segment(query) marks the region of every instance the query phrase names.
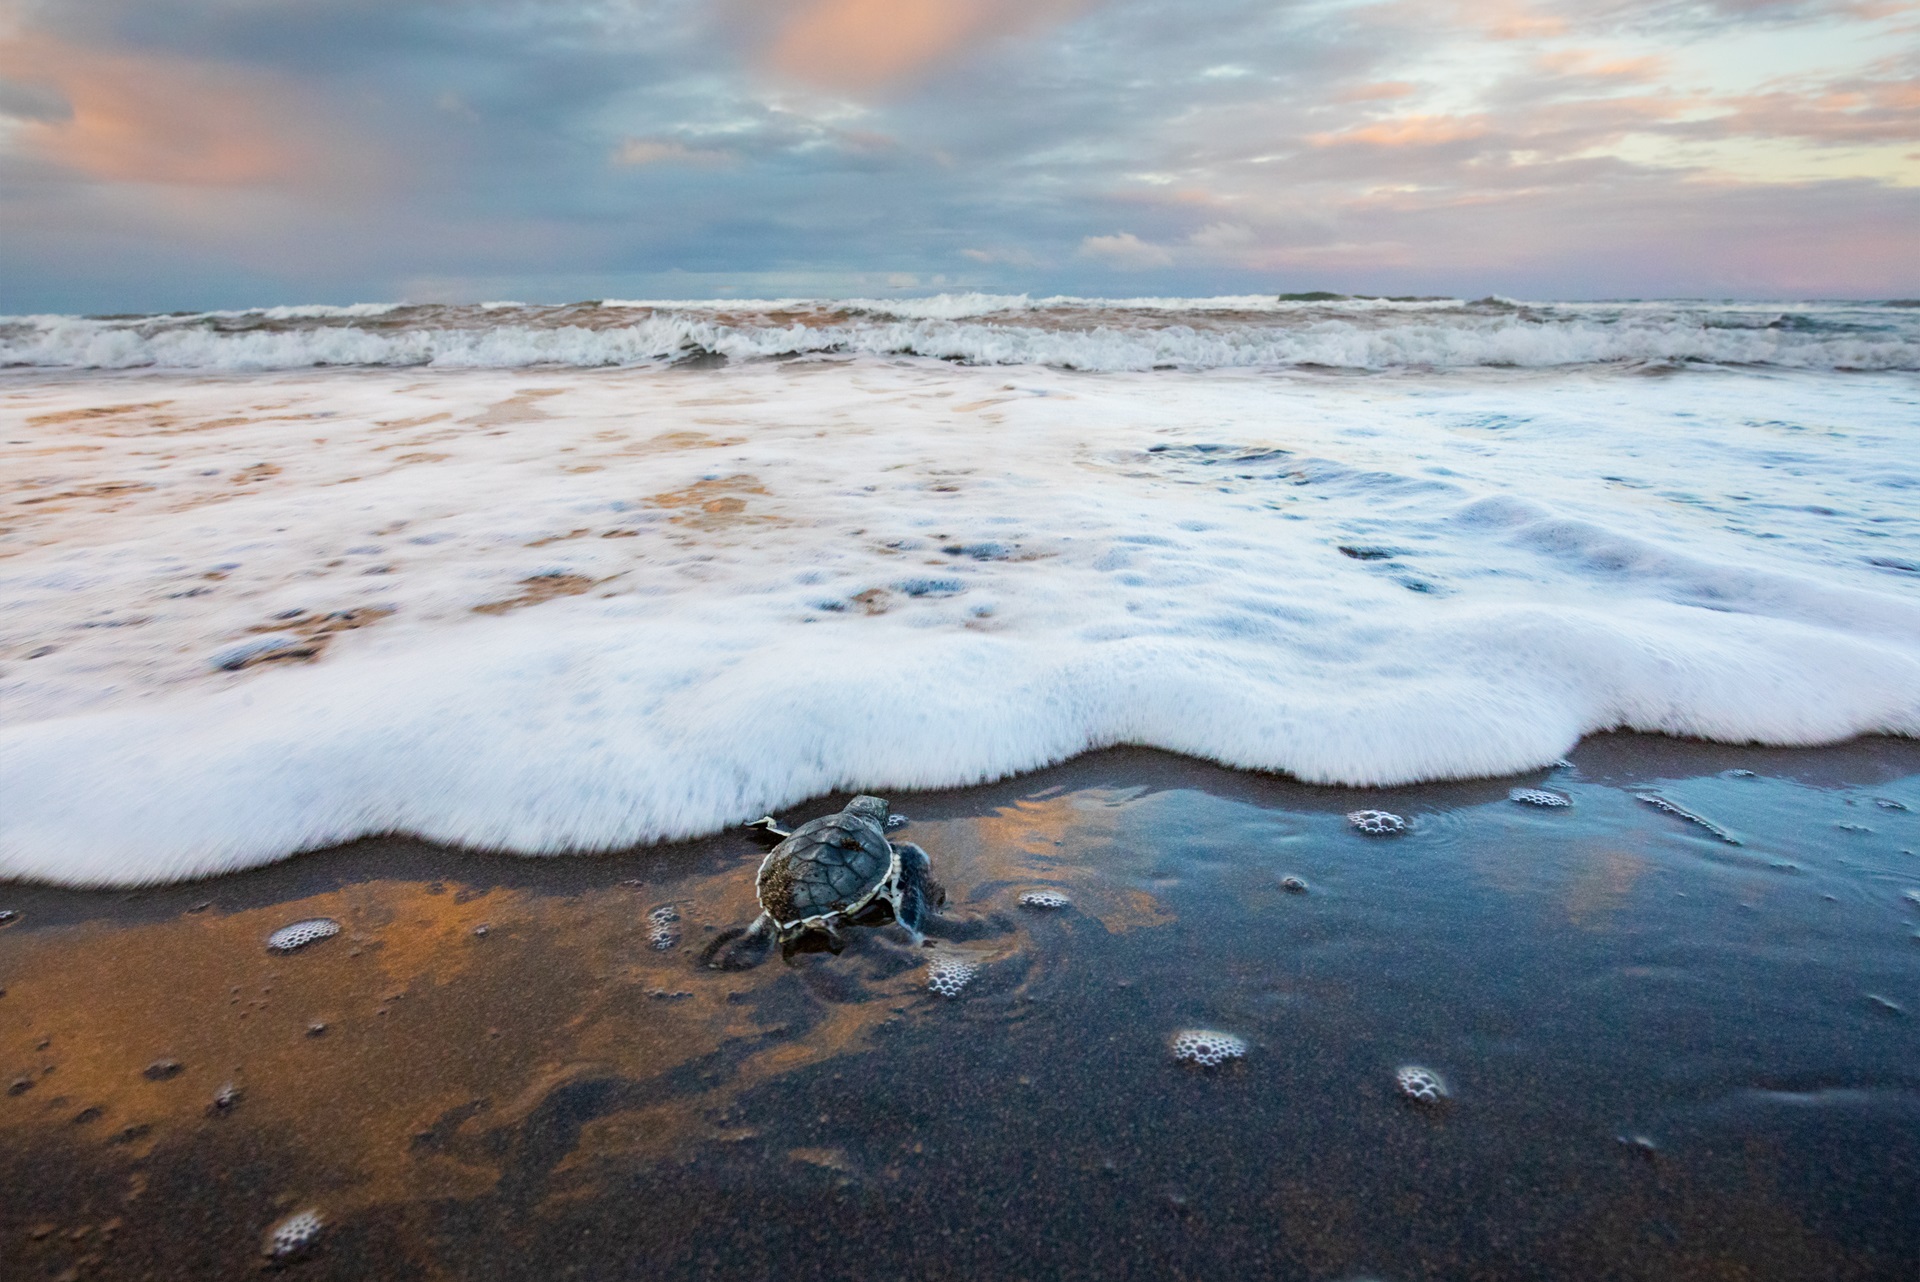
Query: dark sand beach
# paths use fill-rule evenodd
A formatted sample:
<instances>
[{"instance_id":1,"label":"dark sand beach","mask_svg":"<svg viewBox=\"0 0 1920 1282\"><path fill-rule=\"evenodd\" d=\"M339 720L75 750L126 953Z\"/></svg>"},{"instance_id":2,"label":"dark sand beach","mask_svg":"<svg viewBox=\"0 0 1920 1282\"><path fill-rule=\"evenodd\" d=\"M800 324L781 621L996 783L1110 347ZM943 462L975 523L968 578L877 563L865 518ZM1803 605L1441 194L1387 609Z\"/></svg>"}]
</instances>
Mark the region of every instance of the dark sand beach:
<instances>
[{"instance_id":1,"label":"dark sand beach","mask_svg":"<svg viewBox=\"0 0 1920 1282\"><path fill-rule=\"evenodd\" d=\"M270 1267L300 1278L981 1277L1409 1279L1899 1279L1920 1276L1920 819L1920 743L1879 738L1813 751L1737 748L1622 735L1587 740L1566 767L1522 778L1380 790L1316 788L1140 750L1112 750L990 787L893 797L950 891L937 948L914 951L894 927L858 931L845 954L805 953L734 973L699 964L713 934L749 920L759 848L742 834L600 857L510 858L377 838L216 880L127 893L0 885L0 1200L0 1273L7 1278L232 1278ZM1175 1062L1168 1039L1190 1027L1244 1038L1246 1055L1209 1070ZM306 1249L269 1261L262 1237L281 1218L310 1207L325 1225ZM267 951L272 930L314 916L341 922L341 933L286 955ZM1395 1071L1412 1064L1439 1074L1451 1098L1423 1107L1398 1093ZM1343 818L1363 806L1405 815L1405 835L1368 838ZM928 990L929 958L971 977L952 998ZM1508 800L1511 787L1552 788L1573 804L1545 809ZM1033 890L1072 900L1054 912L1019 905ZM830 796L783 816L792 822L839 806ZM1639 797L1656 793L1722 833Z\"/></svg>"}]
</instances>

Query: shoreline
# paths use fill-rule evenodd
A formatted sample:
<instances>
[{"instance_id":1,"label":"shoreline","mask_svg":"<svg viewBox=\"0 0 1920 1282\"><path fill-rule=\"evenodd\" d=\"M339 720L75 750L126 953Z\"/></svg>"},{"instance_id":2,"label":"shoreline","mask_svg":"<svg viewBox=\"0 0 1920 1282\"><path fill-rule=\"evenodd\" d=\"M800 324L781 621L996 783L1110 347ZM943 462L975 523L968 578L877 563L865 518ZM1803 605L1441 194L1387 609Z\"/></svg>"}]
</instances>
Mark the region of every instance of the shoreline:
<instances>
[{"instance_id":1,"label":"shoreline","mask_svg":"<svg viewBox=\"0 0 1920 1282\"><path fill-rule=\"evenodd\" d=\"M1552 765L1498 776L1441 779L1379 786L1312 783L1277 771L1239 768L1154 747L1123 745L1086 751L1062 761L976 784L930 789L877 789L904 807L928 802L942 807L1026 794L1036 788L1084 786L1105 776L1116 761L1158 777L1204 779L1211 790L1227 795L1285 797L1289 805L1322 808L1335 813L1377 805L1389 808L1413 797L1451 805L1501 798L1513 787L1552 777ZM161 895L170 906L176 891L198 904L192 890L268 874L298 860L347 858L358 876L378 875L377 860L398 849L452 875L462 860L479 860L501 884L524 884L508 870L522 862L541 870L528 876L543 883L580 888L598 883L595 873L558 874L544 865L699 857L740 834L739 824L695 836L614 847L526 853L507 848L465 847L398 830L296 851L271 862L172 881L135 885L74 885L22 877L0 879L0 893L40 890L85 898L117 896L130 904ZM1656 781L1665 772L1698 772L1702 764L1735 752L1758 773L1827 785L1884 771L1889 779L1920 768L1920 738L1868 734L1825 745L1736 744L1627 730L1585 736L1567 756L1579 756L1582 767L1606 771L1594 779L1624 787ZM779 815L829 814L862 789L827 791L777 809ZM288 888L277 884L262 894L283 896Z\"/></svg>"}]
</instances>

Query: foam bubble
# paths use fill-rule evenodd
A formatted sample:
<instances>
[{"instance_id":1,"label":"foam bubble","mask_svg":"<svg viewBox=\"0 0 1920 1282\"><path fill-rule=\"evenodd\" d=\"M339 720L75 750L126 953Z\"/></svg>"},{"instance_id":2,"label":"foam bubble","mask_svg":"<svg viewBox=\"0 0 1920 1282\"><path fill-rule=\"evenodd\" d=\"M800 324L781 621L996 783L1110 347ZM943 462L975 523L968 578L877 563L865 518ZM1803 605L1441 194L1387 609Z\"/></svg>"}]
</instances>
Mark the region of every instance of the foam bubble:
<instances>
[{"instance_id":1,"label":"foam bubble","mask_svg":"<svg viewBox=\"0 0 1920 1282\"><path fill-rule=\"evenodd\" d=\"M942 955L928 962L927 985L930 990L939 995L950 998L956 997L971 982L978 972L978 964L952 955Z\"/></svg>"},{"instance_id":2,"label":"foam bubble","mask_svg":"<svg viewBox=\"0 0 1920 1282\"><path fill-rule=\"evenodd\" d=\"M307 1208L286 1216L271 1227L263 1238L262 1253L272 1259L279 1260L289 1259L306 1251L316 1242L327 1225L318 1209Z\"/></svg>"},{"instance_id":3,"label":"foam bubble","mask_svg":"<svg viewBox=\"0 0 1920 1282\"><path fill-rule=\"evenodd\" d=\"M1306 881L1297 876L1288 875L1282 878L1281 883L1282 888L1289 893L1298 894L1308 893L1309 887Z\"/></svg>"},{"instance_id":4,"label":"foam bubble","mask_svg":"<svg viewBox=\"0 0 1920 1282\"><path fill-rule=\"evenodd\" d=\"M1510 801L1543 808L1563 808L1572 806L1572 800L1563 794L1541 789L1517 787L1510 790L1508 796Z\"/></svg>"},{"instance_id":5,"label":"foam bubble","mask_svg":"<svg viewBox=\"0 0 1920 1282\"><path fill-rule=\"evenodd\" d=\"M1043 911L1063 910L1071 906L1071 899L1064 894L1052 891L1031 891L1020 894L1018 902L1022 907Z\"/></svg>"},{"instance_id":6,"label":"foam bubble","mask_svg":"<svg viewBox=\"0 0 1920 1282\"><path fill-rule=\"evenodd\" d=\"M277 929L267 937L266 946L270 951L286 953L295 951L314 943L338 935L342 925L334 919L321 917L299 921Z\"/></svg>"},{"instance_id":7,"label":"foam bubble","mask_svg":"<svg viewBox=\"0 0 1920 1282\"><path fill-rule=\"evenodd\" d=\"M1208 1029L1187 1029L1176 1032L1170 1039L1169 1046L1173 1058L1177 1061L1207 1068L1217 1067L1229 1060L1241 1059L1247 1054L1248 1044L1244 1039L1234 1034Z\"/></svg>"},{"instance_id":8,"label":"foam bubble","mask_svg":"<svg viewBox=\"0 0 1920 1282\"><path fill-rule=\"evenodd\" d=\"M660 951L667 951L678 945L680 936L677 926L680 920L680 914L676 906L671 904L657 907L648 914L647 920L649 924L648 939L653 948Z\"/></svg>"},{"instance_id":9,"label":"foam bubble","mask_svg":"<svg viewBox=\"0 0 1920 1282\"><path fill-rule=\"evenodd\" d=\"M1450 1092L1446 1084L1439 1074L1425 1067L1409 1065L1399 1068L1394 1075L1397 1089L1410 1101L1425 1105L1436 1105L1449 1098Z\"/></svg>"},{"instance_id":10,"label":"foam bubble","mask_svg":"<svg viewBox=\"0 0 1920 1282\"><path fill-rule=\"evenodd\" d=\"M1365 809L1348 813L1345 818L1349 824L1361 832L1371 835L1393 835L1405 832L1408 826L1406 820L1397 814L1375 809Z\"/></svg>"}]
</instances>

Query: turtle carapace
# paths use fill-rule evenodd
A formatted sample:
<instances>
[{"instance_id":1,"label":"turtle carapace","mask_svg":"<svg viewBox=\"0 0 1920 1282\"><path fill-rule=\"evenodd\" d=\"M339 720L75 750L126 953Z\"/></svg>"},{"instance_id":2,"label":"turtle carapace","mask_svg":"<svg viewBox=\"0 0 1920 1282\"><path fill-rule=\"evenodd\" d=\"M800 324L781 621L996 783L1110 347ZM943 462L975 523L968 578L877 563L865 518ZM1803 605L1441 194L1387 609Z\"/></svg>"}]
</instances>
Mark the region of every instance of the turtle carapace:
<instances>
[{"instance_id":1,"label":"turtle carapace","mask_svg":"<svg viewBox=\"0 0 1920 1282\"><path fill-rule=\"evenodd\" d=\"M856 796L842 811L807 822L788 834L766 818L751 826L757 834L779 840L762 862L755 884L762 911L751 926L719 935L705 952L708 964L732 968L720 950L730 944L726 957L742 959L731 964L750 964L758 958L745 956L776 942L786 945L818 931L836 953L844 945L843 927L868 918L882 903L891 909L893 919L918 943L930 911L944 901L944 890L932 879L929 855L916 844L887 840L888 804L882 797Z\"/></svg>"}]
</instances>

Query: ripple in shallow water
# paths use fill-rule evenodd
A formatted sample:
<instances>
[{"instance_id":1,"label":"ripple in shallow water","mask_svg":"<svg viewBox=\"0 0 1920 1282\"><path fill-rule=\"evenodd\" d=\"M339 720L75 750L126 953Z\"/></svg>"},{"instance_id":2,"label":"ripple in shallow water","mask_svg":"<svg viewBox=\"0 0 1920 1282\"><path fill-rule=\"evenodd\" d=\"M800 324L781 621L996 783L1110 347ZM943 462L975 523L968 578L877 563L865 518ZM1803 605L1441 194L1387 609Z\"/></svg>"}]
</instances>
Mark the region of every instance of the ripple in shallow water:
<instances>
[{"instance_id":1,"label":"ripple in shallow water","mask_svg":"<svg viewBox=\"0 0 1920 1282\"><path fill-rule=\"evenodd\" d=\"M1647 792L1634 794L1637 799L1666 813L1702 828L1718 839L1732 845L1743 845L1741 841L1720 825L1656 793Z\"/></svg>"}]
</instances>

